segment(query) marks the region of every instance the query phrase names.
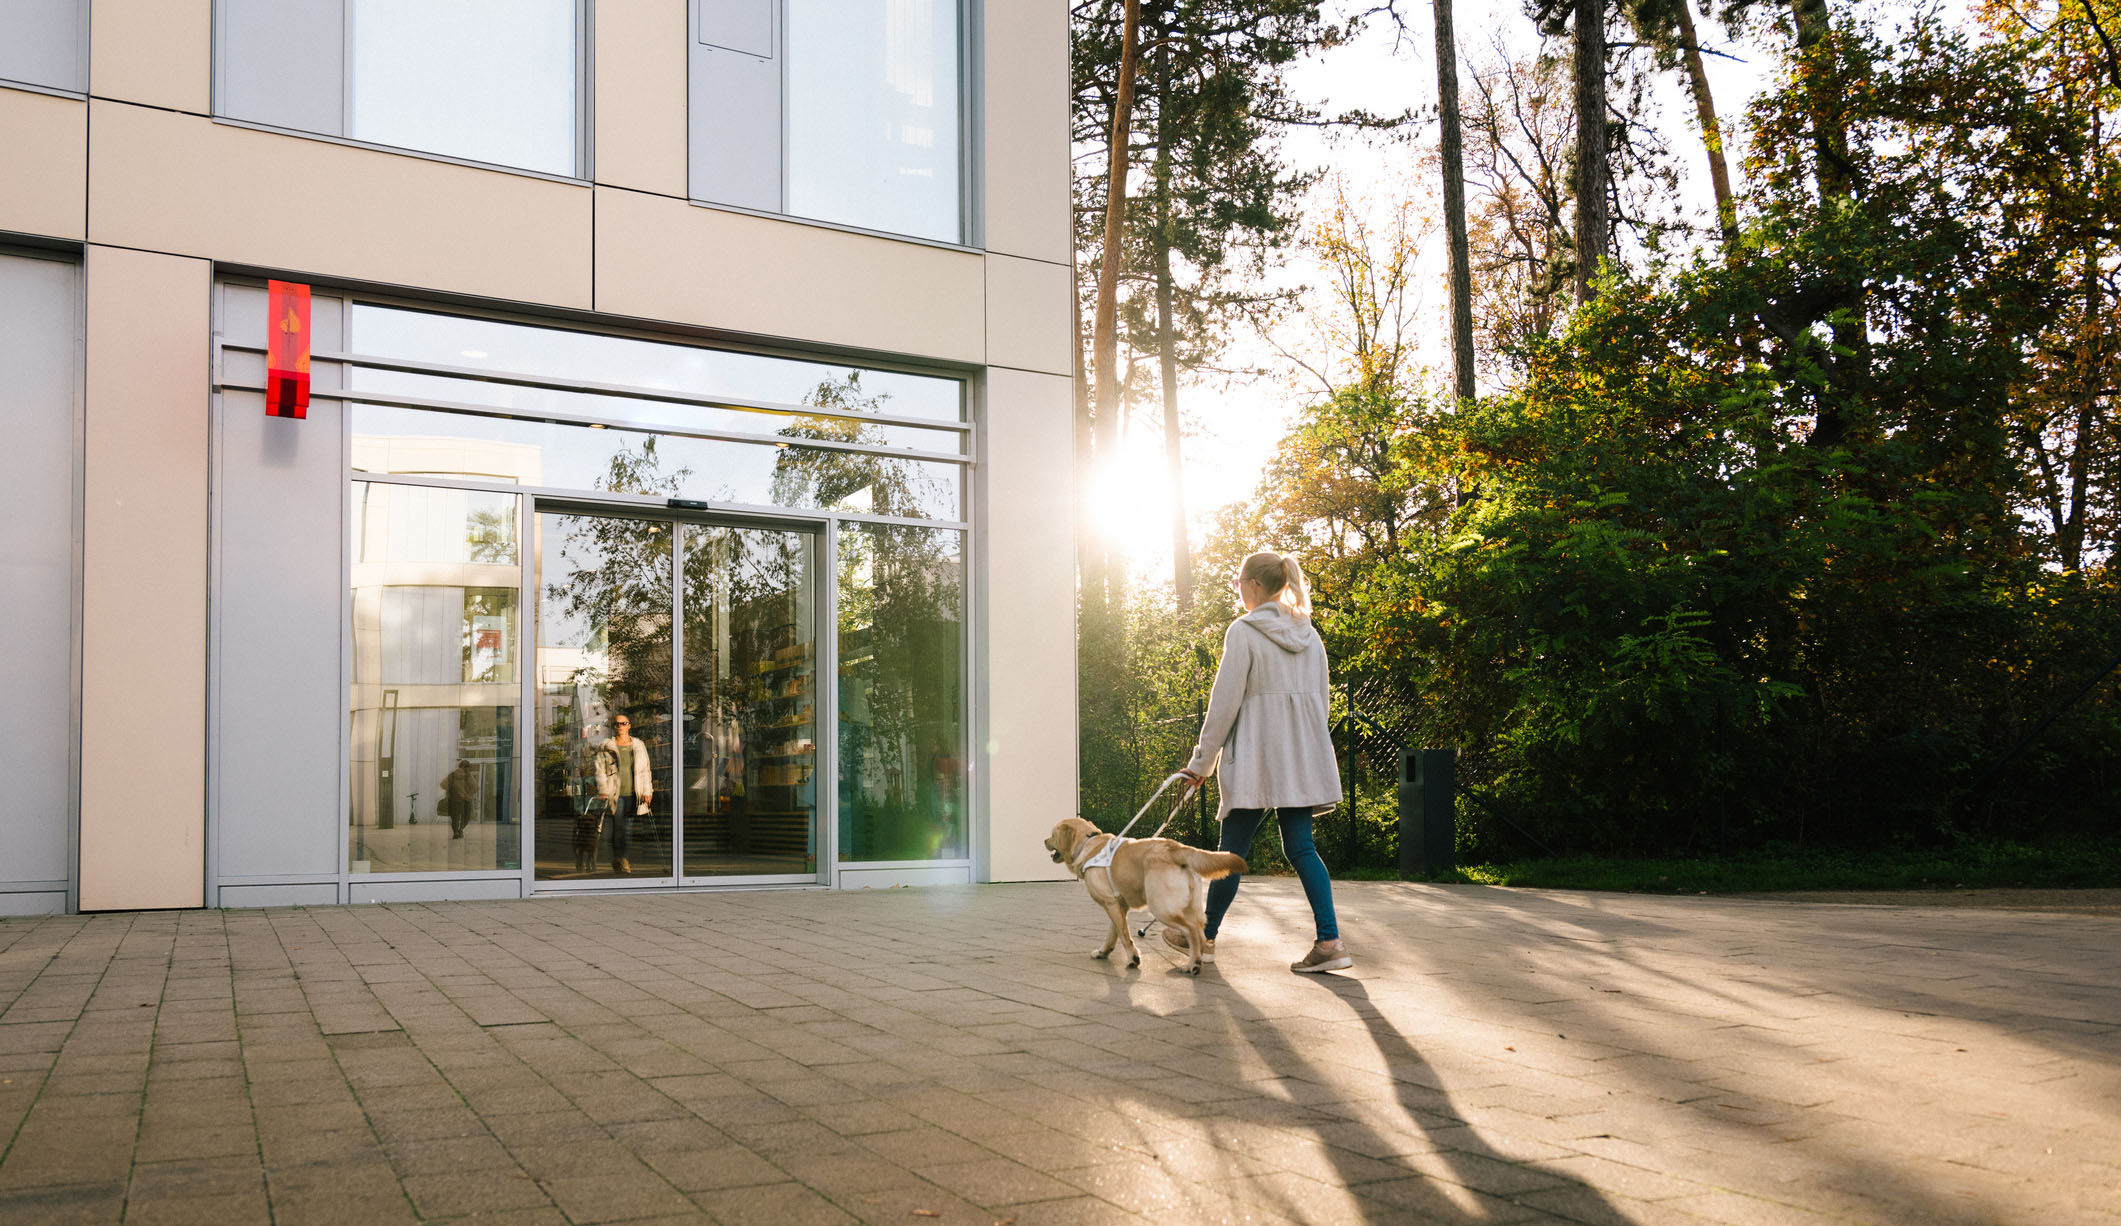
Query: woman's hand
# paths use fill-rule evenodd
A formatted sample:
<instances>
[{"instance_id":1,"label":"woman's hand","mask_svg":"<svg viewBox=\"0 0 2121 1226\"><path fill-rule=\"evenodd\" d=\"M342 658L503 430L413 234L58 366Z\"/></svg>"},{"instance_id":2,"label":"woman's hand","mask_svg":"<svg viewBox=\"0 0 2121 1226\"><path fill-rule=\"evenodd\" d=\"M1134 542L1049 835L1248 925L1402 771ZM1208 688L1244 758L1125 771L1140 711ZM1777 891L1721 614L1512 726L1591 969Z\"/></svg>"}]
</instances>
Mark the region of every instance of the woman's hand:
<instances>
[{"instance_id":1,"label":"woman's hand","mask_svg":"<svg viewBox=\"0 0 2121 1226\"><path fill-rule=\"evenodd\" d=\"M1187 769L1182 769L1176 773L1186 780L1188 788L1199 788L1204 782L1205 776L1193 772Z\"/></svg>"}]
</instances>

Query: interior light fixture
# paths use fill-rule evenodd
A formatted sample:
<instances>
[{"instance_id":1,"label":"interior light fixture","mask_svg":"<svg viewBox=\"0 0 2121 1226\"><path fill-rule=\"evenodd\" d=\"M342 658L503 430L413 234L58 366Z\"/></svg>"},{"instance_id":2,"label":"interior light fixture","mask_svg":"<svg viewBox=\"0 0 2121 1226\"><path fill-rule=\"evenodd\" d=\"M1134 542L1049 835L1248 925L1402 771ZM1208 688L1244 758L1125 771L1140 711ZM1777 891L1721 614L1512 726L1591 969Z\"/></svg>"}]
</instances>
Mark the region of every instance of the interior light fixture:
<instances>
[{"instance_id":1,"label":"interior light fixture","mask_svg":"<svg viewBox=\"0 0 2121 1226\"><path fill-rule=\"evenodd\" d=\"M489 356L488 351L473 349L465 349L461 351L461 356L474 359L482 359Z\"/></svg>"}]
</instances>

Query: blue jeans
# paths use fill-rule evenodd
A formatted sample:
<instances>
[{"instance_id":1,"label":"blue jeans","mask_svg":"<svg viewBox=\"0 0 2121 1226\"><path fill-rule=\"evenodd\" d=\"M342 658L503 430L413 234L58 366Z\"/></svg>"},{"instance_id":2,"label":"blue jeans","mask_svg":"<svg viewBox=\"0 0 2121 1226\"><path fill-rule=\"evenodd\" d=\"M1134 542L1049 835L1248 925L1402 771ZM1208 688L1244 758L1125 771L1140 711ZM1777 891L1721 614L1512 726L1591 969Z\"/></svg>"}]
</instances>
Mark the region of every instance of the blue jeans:
<instances>
[{"instance_id":1,"label":"blue jeans","mask_svg":"<svg viewBox=\"0 0 2121 1226\"><path fill-rule=\"evenodd\" d=\"M1312 810L1306 806L1275 810L1284 855L1295 870L1314 915L1318 942L1330 941L1338 938L1337 923L1332 900L1329 874L1314 844ZM1248 857L1265 809L1231 809L1222 822L1220 849ZM1233 874L1209 883L1206 911L1205 936L1214 940L1223 916L1237 894L1241 875Z\"/></svg>"}]
</instances>

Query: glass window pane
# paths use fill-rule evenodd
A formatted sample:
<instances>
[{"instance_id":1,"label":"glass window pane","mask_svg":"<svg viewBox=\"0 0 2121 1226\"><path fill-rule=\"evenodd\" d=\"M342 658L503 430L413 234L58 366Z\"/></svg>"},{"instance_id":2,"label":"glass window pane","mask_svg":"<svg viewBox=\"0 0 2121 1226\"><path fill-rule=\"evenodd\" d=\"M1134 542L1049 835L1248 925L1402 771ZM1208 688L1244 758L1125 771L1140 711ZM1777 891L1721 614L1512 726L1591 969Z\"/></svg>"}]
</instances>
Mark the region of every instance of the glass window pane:
<instances>
[{"instance_id":1,"label":"glass window pane","mask_svg":"<svg viewBox=\"0 0 2121 1226\"><path fill-rule=\"evenodd\" d=\"M816 873L815 620L814 535L810 533L688 524L683 557L684 858L686 875L812 875Z\"/></svg>"},{"instance_id":2,"label":"glass window pane","mask_svg":"<svg viewBox=\"0 0 2121 1226\"><path fill-rule=\"evenodd\" d=\"M961 858L968 854L966 838L963 695L965 649L963 535L959 531L849 523L839 533L838 590L840 858L845 861L892 861Z\"/></svg>"},{"instance_id":3,"label":"glass window pane","mask_svg":"<svg viewBox=\"0 0 2121 1226\"><path fill-rule=\"evenodd\" d=\"M577 93L576 0L352 0L352 104L349 136L360 140L569 176L576 175Z\"/></svg>"},{"instance_id":4,"label":"glass window pane","mask_svg":"<svg viewBox=\"0 0 2121 1226\"><path fill-rule=\"evenodd\" d=\"M353 468L362 472L500 480L539 487L674 497L731 504L952 520L961 519L963 470L959 464L825 449L686 438L640 431L358 404L351 405ZM787 429L790 438L866 439L873 427L834 421L830 430Z\"/></svg>"},{"instance_id":5,"label":"glass window pane","mask_svg":"<svg viewBox=\"0 0 2121 1226\"><path fill-rule=\"evenodd\" d=\"M354 873L470 871L516 868L520 862L516 754L518 595L521 579L516 495L355 482L353 488L350 857Z\"/></svg>"},{"instance_id":6,"label":"glass window pane","mask_svg":"<svg viewBox=\"0 0 2121 1226\"><path fill-rule=\"evenodd\" d=\"M14 81L52 89L85 92L83 44L85 0L0 0L0 80Z\"/></svg>"},{"instance_id":7,"label":"glass window pane","mask_svg":"<svg viewBox=\"0 0 2121 1226\"><path fill-rule=\"evenodd\" d=\"M351 344L355 353L531 376L622 384L658 390L788 404L830 404L842 409L945 421L963 421L962 382L954 379L728 351L649 340L363 304L353 308Z\"/></svg>"},{"instance_id":8,"label":"glass window pane","mask_svg":"<svg viewBox=\"0 0 2121 1226\"><path fill-rule=\"evenodd\" d=\"M790 214L950 242L960 241L958 0L885 0L855 5L839 0L787 0L787 179Z\"/></svg>"}]
</instances>

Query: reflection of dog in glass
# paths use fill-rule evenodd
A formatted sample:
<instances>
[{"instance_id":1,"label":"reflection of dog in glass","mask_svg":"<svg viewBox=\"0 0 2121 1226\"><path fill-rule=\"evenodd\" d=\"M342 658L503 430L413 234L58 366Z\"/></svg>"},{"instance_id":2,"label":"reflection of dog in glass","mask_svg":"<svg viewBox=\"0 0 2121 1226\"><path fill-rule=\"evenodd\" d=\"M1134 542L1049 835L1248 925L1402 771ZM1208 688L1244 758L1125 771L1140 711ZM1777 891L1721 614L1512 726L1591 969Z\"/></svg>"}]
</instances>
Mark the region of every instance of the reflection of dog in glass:
<instances>
[{"instance_id":1,"label":"reflection of dog in glass","mask_svg":"<svg viewBox=\"0 0 2121 1226\"><path fill-rule=\"evenodd\" d=\"M1139 965L1140 955L1126 929L1129 908L1146 908L1161 922L1187 934L1191 954L1186 973L1198 975L1206 939L1204 930L1206 881L1247 870L1246 862L1235 853L1201 850L1166 838L1126 839L1104 856L1114 838L1080 817L1059 821L1044 843L1054 861L1066 865L1072 874L1083 880L1092 900L1106 912L1112 928L1094 957L1107 958L1116 943L1124 945L1130 967Z\"/></svg>"}]
</instances>

